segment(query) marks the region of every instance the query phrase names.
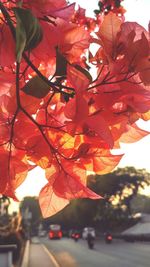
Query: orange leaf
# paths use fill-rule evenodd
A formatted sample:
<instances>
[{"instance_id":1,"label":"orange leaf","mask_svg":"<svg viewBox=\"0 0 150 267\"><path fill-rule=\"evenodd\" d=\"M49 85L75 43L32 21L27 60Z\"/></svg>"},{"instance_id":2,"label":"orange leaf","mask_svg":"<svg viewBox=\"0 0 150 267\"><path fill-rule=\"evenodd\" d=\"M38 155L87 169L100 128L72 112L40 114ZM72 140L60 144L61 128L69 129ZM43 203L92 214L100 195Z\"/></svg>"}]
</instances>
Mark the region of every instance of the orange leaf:
<instances>
[{"instance_id":1,"label":"orange leaf","mask_svg":"<svg viewBox=\"0 0 150 267\"><path fill-rule=\"evenodd\" d=\"M113 57L115 54L116 44L117 46L116 41L117 35L120 30L121 23L122 23L119 17L114 14L115 13L110 12L107 16L104 17L104 21L103 21L97 34L100 38L102 42L104 49L106 53L109 56L113 58Z\"/></svg>"},{"instance_id":2,"label":"orange leaf","mask_svg":"<svg viewBox=\"0 0 150 267\"><path fill-rule=\"evenodd\" d=\"M101 197L86 187L86 172L84 168L82 168L80 164L76 164L73 162L67 162L67 160L63 160L62 159L60 167L57 163L52 164L51 167L46 170L46 176L49 182L41 191L40 196L40 204L43 211L44 216L48 216L52 215L61 209L68 204L68 200L70 200L76 198L88 198L97 199L101 198ZM45 195L46 199L44 200ZM63 166L61 169L61 165Z\"/></svg>"},{"instance_id":3,"label":"orange leaf","mask_svg":"<svg viewBox=\"0 0 150 267\"><path fill-rule=\"evenodd\" d=\"M9 152L1 148L0 153L0 167L1 171L0 184L0 194L6 194L6 190L7 191L7 195L11 197L12 196L8 193L12 194L15 190L25 179L27 175L28 171L28 162L27 164L24 160L24 153L18 151L14 152L16 154L10 158L9 153ZM18 154L21 153L21 155Z\"/></svg>"},{"instance_id":4,"label":"orange leaf","mask_svg":"<svg viewBox=\"0 0 150 267\"><path fill-rule=\"evenodd\" d=\"M110 153L110 155L98 157L98 156L93 158L93 167L94 165L93 171L96 173L101 175L104 174L111 172L119 163L122 157L122 155L111 155Z\"/></svg>"},{"instance_id":5,"label":"orange leaf","mask_svg":"<svg viewBox=\"0 0 150 267\"><path fill-rule=\"evenodd\" d=\"M53 190L52 186L48 183L42 189L40 192L39 197L39 202L43 217L46 218L51 216L55 214L61 210L67 205L69 204L69 201L66 199L58 197Z\"/></svg>"},{"instance_id":6,"label":"orange leaf","mask_svg":"<svg viewBox=\"0 0 150 267\"><path fill-rule=\"evenodd\" d=\"M53 185L53 189L55 193L59 196L70 200L76 198L89 198L96 199L101 198L100 196L93 192L85 186L86 182L86 174L85 170L82 169L79 164L77 164L70 162L63 161L62 163L63 165L63 170L61 170L54 182Z\"/></svg>"},{"instance_id":7,"label":"orange leaf","mask_svg":"<svg viewBox=\"0 0 150 267\"><path fill-rule=\"evenodd\" d=\"M5 23L2 25L1 23L0 28L0 40L3 40L0 43L0 65L3 67L8 66L14 63L16 58L15 55L15 42L11 33L9 26ZM7 47L7 52L6 50Z\"/></svg>"},{"instance_id":8,"label":"orange leaf","mask_svg":"<svg viewBox=\"0 0 150 267\"><path fill-rule=\"evenodd\" d=\"M23 108L30 114L36 114L36 113L40 106L41 101L42 100L28 95L26 94L22 91L20 93L21 103Z\"/></svg>"},{"instance_id":9,"label":"orange leaf","mask_svg":"<svg viewBox=\"0 0 150 267\"><path fill-rule=\"evenodd\" d=\"M37 134L37 135L30 136L26 142L25 146L27 158L29 161L33 162L37 165L44 169L45 169L50 165L52 158L52 156L51 149L47 143L44 139L42 135Z\"/></svg>"},{"instance_id":10,"label":"orange leaf","mask_svg":"<svg viewBox=\"0 0 150 267\"><path fill-rule=\"evenodd\" d=\"M70 64L67 68L67 75L68 79L72 85L75 90L81 92L82 92L87 88L88 88L90 82L91 82L89 77L79 70L74 66L70 66Z\"/></svg>"},{"instance_id":11,"label":"orange leaf","mask_svg":"<svg viewBox=\"0 0 150 267\"><path fill-rule=\"evenodd\" d=\"M113 140L112 135L107 123L104 118L103 118L101 114L97 114L95 115L94 115L90 117L86 120L86 124L90 127L90 129L94 130L96 134L98 134L109 146L111 149L113 146L113 142L114 144Z\"/></svg>"},{"instance_id":12,"label":"orange leaf","mask_svg":"<svg viewBox=\"0 0 150 267\"><path fill-rule=\"evenodd\" d=\"M138 125L134 124L132 125L127 125L127 129L126 127L127 131L126 132L122 134L121 138L119 140L120 142L127 143L131 143L136 142L143 138L144 137L149 134L149 132L141 129L136 126Z\"/></svg>"},{"instance_id":13,"label":"orange leaf","mask_svg":"<svg viewBox=\"0 0 150 267\"><path fill-rule=\"evenodd\" d=\"M31 137L35 136L40 133L39 132L39 131L35 124L32 122L31 121L24 113L20 112L19 113L17 117L17 121L15 122L14 129L14 143L18 145L16 146L22 147L22 148L26 146L28 141Z\"/></svg>"},{"instance_id":14,"label":"orange leaf","mask_svg":"<svg viewBox=\"0 0 150 267\"><path fill-rule=\"evenodd\" d=\"M107 150L95 148L95 150L94 148L92 153L92 150L90 154L90 150L89 152L89 157L87 154L87 159L88 157L90 161L90 165L88 161L87 169L88 171L92 171L96 173L96 174L100 174L100 175L108 173L114 169L118 164L122 157L122 155L114 155L109 152L109 150ZM86 160L85 162L85 167L86 165ZM84 162L83 163L84 165Z\"/></svg>"},{"instance_id":15,"label":"orange leaf","mask_svg":"<svg viewBox=\"0 0 150 267\"><path fill-rule=\"evenodd\" d=\"M150 86L150 59L149 57L145 57L140 60L139 61L137 64L136 69L139 73L140 77L142 81L146 86Z\"/></svg>"}]
</instances>

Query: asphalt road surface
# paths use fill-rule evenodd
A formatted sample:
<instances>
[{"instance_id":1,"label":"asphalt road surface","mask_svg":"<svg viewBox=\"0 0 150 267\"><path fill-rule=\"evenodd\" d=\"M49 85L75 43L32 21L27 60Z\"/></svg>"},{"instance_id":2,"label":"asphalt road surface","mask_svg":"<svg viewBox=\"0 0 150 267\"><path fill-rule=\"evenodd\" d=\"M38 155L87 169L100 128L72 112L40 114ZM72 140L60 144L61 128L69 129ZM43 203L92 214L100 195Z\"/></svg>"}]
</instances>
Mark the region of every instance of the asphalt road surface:
<instances>
[{"instance_id":1,"label":"asphalt road surface","mask_svg":"<svg viewBox=\"0 0 150 267\"><path fill-rule=\"evenodd\" d=\"M59 267L150 267L150 243L144 243L140 242L136 243L130 243L118 240L113 240L113 244L105 244L104 240L95 242L95 247L92 251L88 247L86 241L80 240L77 242L71 239L67 238L63 238L60 240L50 240L47 238L42 238L41 241L43 244L50 252L54 257L57 263L56 266Z\"/></svg>"}]
</instances>

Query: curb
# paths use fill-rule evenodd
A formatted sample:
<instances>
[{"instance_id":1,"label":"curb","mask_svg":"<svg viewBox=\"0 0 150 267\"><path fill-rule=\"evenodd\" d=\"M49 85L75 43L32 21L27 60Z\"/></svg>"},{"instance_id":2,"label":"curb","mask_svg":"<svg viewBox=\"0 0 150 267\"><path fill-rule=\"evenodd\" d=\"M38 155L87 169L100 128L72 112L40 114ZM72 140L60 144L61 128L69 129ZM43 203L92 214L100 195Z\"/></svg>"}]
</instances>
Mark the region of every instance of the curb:
<instances>
[{"instance_id":1,"label":"curb","mask_svg":"<svg viewBox=\"0 0 150 267\"><path fill-rule=\"evenodd\" d=\"M27 239L25 249L22 262L21 265L21 267L28 267L29 259L29 255L30 241L28 240Z\"/></svg>"}]
</instances>

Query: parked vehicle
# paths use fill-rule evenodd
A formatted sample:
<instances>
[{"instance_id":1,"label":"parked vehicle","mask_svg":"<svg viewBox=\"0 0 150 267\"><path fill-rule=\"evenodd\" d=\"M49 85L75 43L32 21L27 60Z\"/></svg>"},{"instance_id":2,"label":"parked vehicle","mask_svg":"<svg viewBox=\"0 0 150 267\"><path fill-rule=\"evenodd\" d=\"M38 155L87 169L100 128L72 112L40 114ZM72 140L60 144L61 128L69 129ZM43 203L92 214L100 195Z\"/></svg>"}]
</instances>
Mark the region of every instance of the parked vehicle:
<instances>
[{"instance_id":1,"label":"parked vehicle","mask_svg":"<svg viewBox=\"0 0 150 267\"><path fill-rule=\"evenodd\" d=\"M58 239L62 238L62 233L61 226L57 224L52 224L51 226L50 224L49 238L52 239Z\"/></svg>"},{"instance_id":2,"label":"parked vehicle","mask_svg":"<svg viewBox=\"0 0 150 267\"><path fill-rule=\"evenodd\" d=\"M93 227L85 227L83 230L82 234L82 238L84 239L88 239L87 238L89 234L95 239L96 235L95 230Z\"/></svg>"}]
</instances>

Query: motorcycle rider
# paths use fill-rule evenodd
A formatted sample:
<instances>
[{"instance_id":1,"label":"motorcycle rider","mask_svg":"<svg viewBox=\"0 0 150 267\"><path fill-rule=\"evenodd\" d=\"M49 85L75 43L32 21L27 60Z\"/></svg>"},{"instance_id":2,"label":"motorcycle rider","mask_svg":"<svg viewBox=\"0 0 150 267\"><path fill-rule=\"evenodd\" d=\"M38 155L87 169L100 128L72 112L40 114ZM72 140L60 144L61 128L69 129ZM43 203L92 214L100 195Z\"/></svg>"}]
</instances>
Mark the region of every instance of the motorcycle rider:
<instances>
[{"instance_id":1,"label":"motorcycle rider","mask_svg":"<svg viewBox=\"0 0 150 267\"><path fill-rule=\"evenodd\" d=\"M93 249L95 240L95 237L90 233L88 233L87 238L88 247L91 249Z\"/></svg>"}]
</instances>

